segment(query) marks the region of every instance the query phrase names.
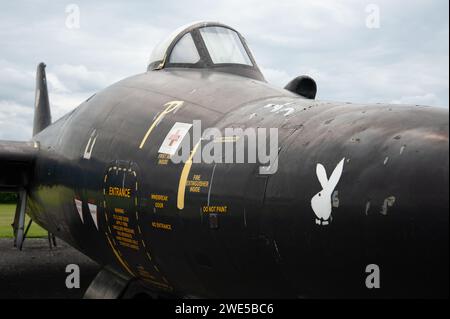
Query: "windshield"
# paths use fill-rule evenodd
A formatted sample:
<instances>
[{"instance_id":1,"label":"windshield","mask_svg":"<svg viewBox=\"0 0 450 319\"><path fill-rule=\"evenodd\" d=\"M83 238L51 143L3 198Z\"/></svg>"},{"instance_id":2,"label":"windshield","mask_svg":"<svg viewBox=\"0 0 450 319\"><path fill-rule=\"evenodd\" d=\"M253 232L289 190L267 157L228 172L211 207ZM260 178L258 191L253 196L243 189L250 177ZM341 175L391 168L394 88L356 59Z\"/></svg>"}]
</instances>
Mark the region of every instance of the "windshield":
<instances>
[{"instance_id":1,"label":"windshield","mask_svg":"<svg viewBox=\"0 0 450 319\"><path fill-rule=\"evenodd\" d=\"M252 66L252 63L237 33L230 29L222 27L206 27L198 29L203 39L212 61L215 64L224 64L229 63L236 64L240 64Z\"/></svg>"},{"instance_id":2,"label":"windshield","mask_svg":"<svg viewBox=\"0 0 450 319\"><path fill-rule=\"evenodd\" d=\"M193 64L197 63L200 59L200 57L191 34L187 33L179 40L173 49L170 58L169 63L184 63Z\"/></svg>"}]
</instances>

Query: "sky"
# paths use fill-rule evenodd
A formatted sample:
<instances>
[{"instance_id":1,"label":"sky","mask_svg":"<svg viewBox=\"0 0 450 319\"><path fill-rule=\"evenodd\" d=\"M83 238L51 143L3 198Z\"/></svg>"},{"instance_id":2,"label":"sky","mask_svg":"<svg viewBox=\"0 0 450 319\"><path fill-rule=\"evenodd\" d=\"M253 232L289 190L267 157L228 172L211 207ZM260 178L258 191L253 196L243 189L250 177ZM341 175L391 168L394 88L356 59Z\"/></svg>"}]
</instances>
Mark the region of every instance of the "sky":
<instances>
[{"instance_id":1,"label":"sky","mask_svg":"<svg viewBox=\"0 0 450 319\"><path fill-rule=\"evenodd\" d=\"M81 1L29 0L5 1L0 1L0 140L27 140L31 138L33 113L36 65L42 61L46 63L52 118L56 120L93 94L125 77L144 72L153 47L179 26L198 20L218 21L234 27L246 38L259 66L269 83L282 88L293 78L300 75L311 75L318 84L318 99L362 103L420 104L449 108L449 0L443 0L244 0L203 0Z\"/></svg>"}]
</instances>

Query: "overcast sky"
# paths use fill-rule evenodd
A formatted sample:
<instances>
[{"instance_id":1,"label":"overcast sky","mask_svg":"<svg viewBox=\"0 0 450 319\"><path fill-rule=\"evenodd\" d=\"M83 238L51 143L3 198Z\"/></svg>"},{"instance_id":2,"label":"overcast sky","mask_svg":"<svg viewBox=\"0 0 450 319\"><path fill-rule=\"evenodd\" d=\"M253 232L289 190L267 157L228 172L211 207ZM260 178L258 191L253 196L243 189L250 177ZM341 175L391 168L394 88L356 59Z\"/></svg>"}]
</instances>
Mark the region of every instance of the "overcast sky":
<instances>
[{"instance_id":1,"label":"overcast sky","mask_svg":"<svg viewBox=\"0 0 450 319\"><path fill-rule=\"evenodd\" d=\"M46 62L53 119L57 119L94 93L122 78L145 71L147 62L154 45L179 26L198 20L220 21L238 29L246 38L261 69L270 83L282 87L295 76L308 73L318 84L318 99L358 102L378 102L422 104L449 108L449 0L287 0L279 1L257 0L172 1L68 1L32 0L0 1L0 139L26 140L31 138L36 65L41 61ZM79 10L79 26L76 22L76 9L70 4L75 4Z\"/></svg>"}]
</instances>

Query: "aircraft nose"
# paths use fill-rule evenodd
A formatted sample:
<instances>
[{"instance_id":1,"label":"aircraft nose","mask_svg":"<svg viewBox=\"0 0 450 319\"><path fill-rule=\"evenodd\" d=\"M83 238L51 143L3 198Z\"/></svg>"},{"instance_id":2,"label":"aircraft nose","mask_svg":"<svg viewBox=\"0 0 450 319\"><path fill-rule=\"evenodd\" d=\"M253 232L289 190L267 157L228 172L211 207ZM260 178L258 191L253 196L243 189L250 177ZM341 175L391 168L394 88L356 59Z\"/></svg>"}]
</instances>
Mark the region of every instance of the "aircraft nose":
<instances>
[{"instance_id":1,"label":"aircraft nose","mask_svg":"<svg viewBox=\"0 0 450 319\"><path fill-rule=\"evenodd\" d=\"M449 135L448 112L446 123L439 124L440 120L436 119L435 125L428 125L407 130L397 137L402 141L398 152L401 159L396 168L399 180L404 188L409 191L410 196L408 199L414 206L423 208L424 212L433 210L446 208L446 214L440 214L446 216L448 221L448 215L449 199L448 195L449 187ZM436 218L442 218L443 216L436 216Z\"/></svg>"},{"instance_id":2,"label":"aircraft nose","mask_svg":"<svg viewBox=\"0 0 450 319\"><path fill-rule=\"evenodd\" d=\"M343 173L336 187L335 198L331 197L332 209L332 219L327 227L336 232L329 246L338 247L331 255L330 264L334 262L341 268L348 267L349 278L355 278L355 286L359 279L353 276L361 266L359 262L351 263L355 255L362 256L361 263L365 266L374 263L382 269L385 295L419 297L448 295L449 203L449 122L447 109L402 106L376 107L368 106L358 112L333 121L327 129L334 133L324 146L323 139L313 145L325 151L317 156L322 159L337 153L329 162L322 161L329 177L340 159L345 157ZM347 120L352 115L359 116L365 114L354 121ZM323 230L322 225L318 225L317 230ZM316 173L311 166L308 171ZM355 251L364 253L354 255Z\"/></svg>"},{"instance_id":3,"label":"aircraft nose","mask_svg":"<svg viewBox=\"0 0 450 319\"><path fill-rule=\"evenodd\" d=\"M387 260L396 260L396 264L391 264L392 273L386 273L390 283L401 285L411 292L423 296L430 294L442 295L446 288L448 293L448 265L449 197L449 132L448 111L431 109L416 113L412 111L404 113L404 123L399 123L400 129L392 139L391 146L384 156L380 177L374 177L373 181L385 186L382 191L384 198L378 198L382 207L377 206L377 213L384 215L381 222L385 222L382 234L376 234L382 239L378 241L386 252Z\"/></svg>"},{"instance_id":4,"label":"aircraft nose","mask_svg":"<svg viewBox=\"0 0 450 319\"><path fill-rule=\"evenodd\" d=\"M421 214L417 218L422 218L424 214L430 219L434 213L433 219L448 219L449 196L449 117L448 110L439 108L393 107L391 112L374 112L366 121L368 129L359 134L347 134L350 156L346 169L353 170L357 174L350 177L355 183L352 187L353 193L367 194L368 199L372 198L376 201L387 201L388 207L400 208L410 214Z\"/></svg>"}]
</instances>

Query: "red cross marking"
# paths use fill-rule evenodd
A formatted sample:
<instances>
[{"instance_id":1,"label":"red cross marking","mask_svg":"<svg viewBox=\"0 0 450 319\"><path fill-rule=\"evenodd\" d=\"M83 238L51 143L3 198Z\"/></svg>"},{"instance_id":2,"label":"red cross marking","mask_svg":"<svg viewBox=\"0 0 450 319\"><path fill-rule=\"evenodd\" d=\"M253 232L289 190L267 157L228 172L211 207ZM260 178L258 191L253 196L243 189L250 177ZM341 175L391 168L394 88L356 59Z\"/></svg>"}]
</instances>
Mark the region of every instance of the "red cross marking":
<instances>
[{"instance_id":1,"label":"red cross marking","mask_svg":"<svg viewBox=\"0 0 450 319\"><path fill-rule=\"evenodd\" d=\"M180 130L177 130L175 133L170 136L169 135L169 139L170 141L169 146L173 146L173 144L177 142L181 137L180 133L179 135Z\"/></svg>"}]
</instances>

